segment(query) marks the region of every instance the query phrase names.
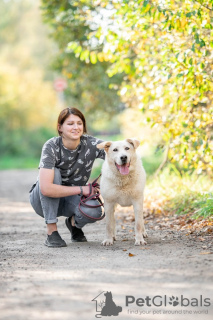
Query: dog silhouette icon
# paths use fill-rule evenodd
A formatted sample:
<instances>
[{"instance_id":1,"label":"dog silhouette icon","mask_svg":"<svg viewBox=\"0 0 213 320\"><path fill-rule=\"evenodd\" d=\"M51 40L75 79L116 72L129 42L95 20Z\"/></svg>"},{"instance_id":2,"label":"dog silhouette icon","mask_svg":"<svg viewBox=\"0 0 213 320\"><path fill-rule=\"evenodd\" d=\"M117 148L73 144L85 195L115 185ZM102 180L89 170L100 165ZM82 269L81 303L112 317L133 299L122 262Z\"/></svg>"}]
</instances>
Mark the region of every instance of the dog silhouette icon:
<instances>
[{"instance_id":1,"label":"dog silhouette icon","mask_svg":"<svg viewBox=\"0 0 213 320\"><path fill-rule=\"evenodd\" d=\"M123 311L122 310L122 307L116 305L114 301L113 300L112 293L107 291L104 295L105 295L106 299L105 300L105 304L103 308L102 307L101 315L104 316L118 316L119 312Z\"/></svg>"}]
</instances>

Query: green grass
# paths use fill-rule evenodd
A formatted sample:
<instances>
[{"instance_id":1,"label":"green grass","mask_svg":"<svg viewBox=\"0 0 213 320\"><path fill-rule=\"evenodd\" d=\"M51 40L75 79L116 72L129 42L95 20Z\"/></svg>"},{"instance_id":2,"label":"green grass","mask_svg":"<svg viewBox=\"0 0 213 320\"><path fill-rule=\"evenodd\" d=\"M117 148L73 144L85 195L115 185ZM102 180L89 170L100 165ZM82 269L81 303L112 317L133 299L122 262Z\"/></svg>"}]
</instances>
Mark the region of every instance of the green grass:
<instances>
[{"instance_id":1,"label":"green grass","mask_svg":"<svg viewBox=\"0 0 213 320\"><path fill-rule=\"evenodd\" d=\"M9 156L4 156L0 158L0 170L15 169L23 169L38 168L39 163L39 159L34 157L19 157L13 156L15 157Z\"/></svg>"},{"instance_id":2,"label":"green grass","mask_svg":"<svg viewBox=\"0 0 213 320\"><path fill-rule=\"evenodd\" d=\"M209 177L205 176L189 175L186 173L182 178L170 168L166 168L158 177L154 179L150 179L147 184L148 193L152 195L153 193L153 201L155 201L156 197L160 197L163 199L162 210L170 214L177 214L182 215L187 214L191 214L193 218L211 218L213 215L213 186L212 181Z\"/></svg>"},{"instance_id":3,"label":"green grass","mask_svg":"<svg viewBox=\"0 0 213 320\"><path fill-rule=\"evenodd\" d=\"M198 218L202 217L207 218L211 216L213 216L213 193L206 193L202 195L197 203L197 204L199 208L200 209L196 210L195 215L194 213L194 218Z\"/></svg>"},{"instance_id":4,"label":"green grass","mask_svg":"<svg viewBox=\"0 0 213 320\"><path fill-rule=\"evenodd\" d=\"M188 214L192 214L192 218L198 219L199 218L208 218L213 217L213 194L211 193L209 194L205 192L197 192L189 191L181 194L177 194L176 196L169 200L165 206L165 210L180 215Z\"/></svg>"}]
</instances>

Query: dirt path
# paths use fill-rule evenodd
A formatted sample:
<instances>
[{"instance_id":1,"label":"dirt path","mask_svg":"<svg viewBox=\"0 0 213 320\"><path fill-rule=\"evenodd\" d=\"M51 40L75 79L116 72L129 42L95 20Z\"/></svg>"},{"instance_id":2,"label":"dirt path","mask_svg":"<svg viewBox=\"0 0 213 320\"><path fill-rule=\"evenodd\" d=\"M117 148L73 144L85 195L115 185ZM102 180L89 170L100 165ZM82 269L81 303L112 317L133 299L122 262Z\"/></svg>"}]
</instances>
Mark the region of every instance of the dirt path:
<instances>
[{"instance_id":1,"label":"dirt path","mask_svg":"<svg viewBox=\"0 0 213 320\"><path fill-rule=\"evenodd\" d=\"M213 266L212 262L213 256L210 252L211 238L207 235L203 235L207 245L204 250L203 245L198 236L186 235L184 231L173 231L167 228L163 229L158 228L159 221L148 219L147 228L149 236L147 247L134 247L133 234L134 223L130 221L124 224L121 218L121 211L117 216L117 241L113 247L102 247L100 244L104 237L105 221L99 222L86 226L84 230L89 242L80 244L70 243L70 235L64 224L64 218L60 218L58 227L61 235L67 243L69 247L58 249L47 248L43 245L46 235L45 225L41 218L34 213L28 202L28 191L37 176L37 170L12 170L10 171L0 171L0 213L1 225L0 298L0 320L33 320L48 319L52 320L67 319L86 320L95 319L100 312L96 311L96 301L99 311L105 298L106 291L111 292L116 305L123 308L115 319L154 319L158 320L177 319L213 319ZM103 319L108 318L103 315Z\"/></svg>"}]
</instances>

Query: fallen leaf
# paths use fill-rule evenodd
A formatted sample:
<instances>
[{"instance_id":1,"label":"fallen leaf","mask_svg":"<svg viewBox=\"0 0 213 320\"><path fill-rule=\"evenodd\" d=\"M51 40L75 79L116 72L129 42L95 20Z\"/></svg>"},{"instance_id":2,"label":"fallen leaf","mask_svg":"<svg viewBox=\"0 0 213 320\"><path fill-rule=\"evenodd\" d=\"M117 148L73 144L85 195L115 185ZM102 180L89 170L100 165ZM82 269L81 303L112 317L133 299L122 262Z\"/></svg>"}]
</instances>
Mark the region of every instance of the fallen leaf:
<instances>
[{"instance_id":1,"label":"fallen leaf","mask_svg":"<svg viewBox=\"0 0 213 320\"><path fill-rule=\"evenodd\" d=\"M136 255L135 254L129 253L130 258L131 257Z\"/></svg>"},{"instance_id":2,"label":"fallen leaf","mask_svg":"<svg viewBox=\"0 0 213 320\"><path fill-rule=\"evenodd\" d=\"M206 240L202 237L199 237L199 240L203 242L204 241Z\"/></svg>"},{"instance_id":3,"label":"fallen leaf","mask_svg":"<svg viewBox=\"0 0 213 320\"><path fill-rule=\"evenodd\" d=\"M127 249L123 249L123 251L127 251Z\"/></svg>"},{"instance_id":4,"label":"fallen leaf","mask_svg":"<svg viewBox=\"0 0 213 320\"><path fill-rule=\"evenodd\" d=\"M213 228L211 227L207 227L204 231L204 232L211 233L213 232Z\"/></svg>"},{"instance_id":5,"label":"fallen leaf","mask_svg":"<svg viewBox=\"0 0 213 320\"><path fill-rule=\"evenodd\" d=\"M193 223L193 220L189 219L185 222L188 223L186 224Z\"/></svg>"}]
</instances>

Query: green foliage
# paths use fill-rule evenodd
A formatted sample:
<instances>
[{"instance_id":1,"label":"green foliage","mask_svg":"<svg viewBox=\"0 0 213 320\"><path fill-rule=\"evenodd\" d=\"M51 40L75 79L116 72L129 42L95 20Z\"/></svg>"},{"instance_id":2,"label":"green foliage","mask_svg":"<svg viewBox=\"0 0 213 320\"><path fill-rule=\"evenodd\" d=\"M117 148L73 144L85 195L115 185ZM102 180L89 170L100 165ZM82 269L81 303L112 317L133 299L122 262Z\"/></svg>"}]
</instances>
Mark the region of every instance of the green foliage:
<instances>
[{"instance_id":1,"label":"green foliage","mask_svg":"<svg viewBox=\"0 0 213 320\"><path fill-rule=\"evenodd\" d=\"M100 162L98 165L93 167L89 181L91 182L100 175L101 171L102 165ZM100 181L99 182L100 184Z\"/></svg>"},{"instance_id":2,"label":"green foliage","mask_svg":"<svg viewBox=\"0 0 213 320\"><path fill-rule=\"evenodd\" d=\"M119 74L122 78L122 83L119 87L119 91L122 101L129 107L141 109L145 122L160 130L163 143L169 146L168 158L177 168L181 174L188 170L199 174L205 172L212 176L213 168L213 110L212 106L213 94L212 50L213 44L213 2L205 0L201 1L148 0L126 1L108 0L98 1L53 1L43 0L44 15L54 28L54 36L59 42L63 41L63 47L82 61L94 63L110 63L106 73L111 77Z\"/></svg>"},{"instance_id":3,"label":"green foliage","mask_svg":"<svg viewBox=\"0 0 213 320\"><path fill-rule=\"evenodd\" d=\"M142 160L143 166L145 170L148 177L153 175L158 168L162 162L163 158L163 152L159 151L155 152L154 151L151 155L143 157Z\"/></svg>"},{"instance_id":4,"label":"green foliage","mask_svg":"<svg viewBox=\"0 0 213 320\"><path fill-rule=\"evenodd\" d=\"M59 52L56 56L52 64L53 68L64 75L68 82L68 87L65 92L66 96L66 100L68 104L81 109L84 113L88 121L88 124L91 130L94 119L100 120L104 117L110 119L120 111L121 105L120 99L116 92L121 81L121 77L117 76L113 77L113 90L109 88L110 80L106 73L109 66L108 62L101 63L97 59L95 52L89 51L85 45L83 49L81 46L88 40L90 30L85 22L87 8L95 9L95 4L89 1L49 1L43 0L42 6L44 21L50 25L51 36L57 43L59 47Z\"/></svg>"},{"instance_id":5,"label":"green foliage","mask_svg":"<svg viewBox=\"0 0 213 320\"><path fill-rule=\"evenodd\" d=\"M197 218L202 217L206 218L212 216L213 216L213 193L207 193L203 195L202 195L201 199L197 203L198 208L199 208L195 213L194 217Z\"/></svg>"},{"instance_id":6,"label":"green foliage","mask_svg":"<svg viewBox=\"0 0 213 320\"><path fill-rule=\"evenodd\" d=\"M201 217L206 218L210 218L213 214L213 198L211 193L209 194L189 191L186 193L176 194L176 196L168 201L165 206L164 209L165 210L179 215L192 214L192 218L193 218L197 219Z\"/></svg>"},{"instance_id":7,"label":"green foliage","mask_svg":"<svg viewBox=\"0 0 213 320\"><path fill-rule=\"evenodd\" d=\"M194 192L193 192L189 190L185 193L178 194L173 198L169 200L165 206L165 210L174 212L179 215L189 214L193 214L192 217L196 219L201 218L199 217L208 218L212 216L213 216L213 197L212 193Z\"/></svg>"},{"instance_id":8,"label":"green foliage","mask_svg":"<svg viewBox=\"0 0 213 320\"><path fill-rule=\"evenodd\" d=\"M158 201L161 212L163 212L171 215L176 214L181 215L190 214L194 218L204 217L205 218L211 217L213 214L212 206L213 206L212 198L213 190L212 179L207 176L201 175L197 176L195 173L191 175L185 172L181 177L177 169L175 172L171 165L170 169L169 167L165 168L160 174L157 179L152 179L152 176L149 177L147 183L145 193L145 198L151 195L153 203Z\"/></svg>"},{"instance_id":9,"label":"green foliage","mask_svg":"<svg viewBox=\"0 0 213 320\"><path fill-rule=\"evenodd\" d=\"M14 156L8 155L10 156L2 156L0 159L0 170L17 169L34 169L38 168L39 160L39 158L31 157L29 155L25 156Z\"/></svg>"},{"instance_id":10,"label":"green foliage","mask_svg":"<svg viewBox=\"0 0 213 320\"><path fill-rule=\"evenodd\" d=\"M8 131L5 130L0 141L0 155L1 153L0 162L0 169L25 168L37 168L38 166L42 148L44 142L56 135L56 131L49 129L45 127L33 129L27 129L22 128Z\"/></svg>"},{"instance_id":11,"label":"green foliage","mask_svg":"<svg viewBox=\"0 0 213 320\"><path fill-rule=\"evenodd\" d=\"M196 192L192 192L189 190L186 192L180 192L182 193L176 195L175 197L168 201L168 202L165 206L165 210L166 210L170 211L172 207L172 211L179 215L189 214L194 212L199 208L198 199L201 199L202 195L201 193Z\"/></svg>"},{"instance_id":12,"label":"green foliage","mask_svg":"<svg viewBox=\"0 0 213 320\"><path fill-rule=\"evenodd\" d=\"M36 157L36 158L40 157L42 147L45 141L56 135L55 131L45 128L27 129L20 129L5 131L0 142L0 153L2 157L11 155L15 157Z\"/></svg>"},{"instance_id":13,"label":"green foliage","mask_svg":"<svg viewBox=\"0 0 213 320\"><path fill-rule=\"evenodd\" d=\"M42 23L38 6L40 1L20 0L11 0L9 1L0 1L0 10L1 14L0 29L0 40L1 44L0 57L0 150L1 159L0 167L5 168L13 166L16 168L21 166L25 163L26 166L31 166L32 160L28 163L24 159L40 158L41 148L46 139L50 137L55 131L56 121L59 110L57 105L57 101L53 86L53 75L48 68L49 59L54 47L48 39L45 27Z\"/></svg>"}]
</instances>

